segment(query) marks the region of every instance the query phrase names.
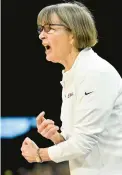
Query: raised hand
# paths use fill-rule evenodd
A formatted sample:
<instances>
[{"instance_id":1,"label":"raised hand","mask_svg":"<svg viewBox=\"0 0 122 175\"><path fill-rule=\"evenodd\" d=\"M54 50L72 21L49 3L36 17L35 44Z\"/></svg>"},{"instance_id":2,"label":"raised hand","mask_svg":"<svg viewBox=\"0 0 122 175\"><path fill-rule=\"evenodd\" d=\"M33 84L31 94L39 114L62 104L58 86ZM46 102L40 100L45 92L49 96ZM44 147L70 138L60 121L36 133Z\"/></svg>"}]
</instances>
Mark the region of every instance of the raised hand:
<instances>
[{"instance_id":1,"label":"raised hand","mask_svg":"<svg viewBox=\"0 0 122 175\"><path fill-rule=\"evenodd\" d=\"M59 127L55 125L53 120L47 119L44 118L45 112L41 112L37 117L36 120L37 124L37 128L38 132L39 133L44 137L48 139L52 140L53 137L57 134L58 134Z\"/></svg>"}]
</instances>

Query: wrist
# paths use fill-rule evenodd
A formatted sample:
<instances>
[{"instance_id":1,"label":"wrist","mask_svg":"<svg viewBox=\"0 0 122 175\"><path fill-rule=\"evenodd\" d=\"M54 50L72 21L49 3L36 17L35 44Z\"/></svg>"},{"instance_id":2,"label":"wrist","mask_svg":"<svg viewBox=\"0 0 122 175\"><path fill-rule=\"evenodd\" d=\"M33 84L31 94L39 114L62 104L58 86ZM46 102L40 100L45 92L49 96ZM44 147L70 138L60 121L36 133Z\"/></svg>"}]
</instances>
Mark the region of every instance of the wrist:
<instances>
[{"instance_id":1,"label":"wrist","mask_svg":"<svg viewBox=\"0 0 122 175\"><path fill-rule=\"evenodd\" d=\"M38 148L37 151L36 162L41 163L43 162L41 157L40 154L40 148Z\"/></svg>"},{"instance_id":2,"label":"wrist","mask_svg":"<svg viewBox=\"0 0 122 175\"><path fill-rule=\"evenodd\" d=\"M51 136L51 141L55 144L57 144L59 141L59 133L57 131L54 136L53 134L52 138Z\"/></svg>"},{"instance_id":3,"label":"wrist","mask_svg":"<svg viewBox=\"0 0 122 175\"><path fill-rule=\"evenodd\" d=\"M51 139L51 141L55 144L57 144L64 141L65 140L62 135L58 132L56 132L56 133Z\"/></svg>"},{"instance_id":4,"label":"wrist","mask_svg":"<svg viewBox=\"0 0 122 175\"><path fill-rule=\"evenodd\" d=\"M37 161L41 163L45 161L50 161L51 160L48 154L48 148L39 148L38 151L38 157L40 161Z\"/></svg>"}]
</instances>

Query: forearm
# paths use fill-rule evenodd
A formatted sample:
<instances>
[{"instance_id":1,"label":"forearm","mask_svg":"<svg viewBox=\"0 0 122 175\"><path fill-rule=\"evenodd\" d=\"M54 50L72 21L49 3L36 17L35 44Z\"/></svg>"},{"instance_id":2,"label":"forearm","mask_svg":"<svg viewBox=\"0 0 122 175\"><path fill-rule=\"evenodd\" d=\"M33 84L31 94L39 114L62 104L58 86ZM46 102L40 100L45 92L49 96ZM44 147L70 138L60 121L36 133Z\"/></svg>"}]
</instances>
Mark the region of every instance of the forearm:
<instances>
[{"instance_id":1,"label":"forearm","mask_svg":"<svg viewBox=\"0 0 122 175\"><path fill-rule=\"evenodd\" d=\"M51 157L50 159L48 152L48 148L40 148L39 151L40 152L38 152L42 162L49 161L51 161ZM54 144L58 144L59 143L65 141L64 137L59 133L57 132L51 139L51 140Z\"/></svg>"},{"instance_id":2,"label":"forearm","mask_svg":"<svg viewBox=\"0 0 122 175\"><path fill-rule=\"evenodd\" d=\"M73 137L66 141L65 142L60 133L59 132L56 138L55 136L55 141L59 141L63 143L61 143L57 144L48 148L40 148L39 151L39 155L41 158L42 162L49 161L53 161L58 163L59 162L66 161L72 159L74 159L80 155L83 157L86 157L92 149L95 144L96 141L95 138L87 137L86 135L86 139L84 135L80 136L77 139L77 136Z\"/></svg>"},{"instance_id":3,"label":"forearm","mask_svg":"<svg viewBox=\"0 0 122 175\"><path fill-rule=\"evenodd\" d=\"M48 148L40 148L39 151L39 155L41 158L42 162L48 161L52 161L51 160L48 153ZM64 138L60 133L57 132L51 139L51 141L55 144L57 144L66 140Z\"/></svg>"},{"instance_id":4,"label":"forearm","mask_svg":"<svg viewBox=\"0 0 122 175\"><path fill-rule=\"evenodd\" d=\"M48 154L51 160L57 163L65 161L68 161L72 159L76 159L77 157L81 157L83 159L91 152L97 141L94 137L95 136L86 136L81 134L77 134L71 137L67 140L58 144L52 146L48 148Z\"/></svg>"},{"instance_id":5,"label":"forearm","mask_svg":"<svg viewBox=\"0 0 122 175\"><path fill-rule=\"evenodd\" d=\"M55 144L61 143L61 142L65 141L64 137L58 132L56 132L56 133L51 139L51 141Z\"/></svg>"}]
</instances>

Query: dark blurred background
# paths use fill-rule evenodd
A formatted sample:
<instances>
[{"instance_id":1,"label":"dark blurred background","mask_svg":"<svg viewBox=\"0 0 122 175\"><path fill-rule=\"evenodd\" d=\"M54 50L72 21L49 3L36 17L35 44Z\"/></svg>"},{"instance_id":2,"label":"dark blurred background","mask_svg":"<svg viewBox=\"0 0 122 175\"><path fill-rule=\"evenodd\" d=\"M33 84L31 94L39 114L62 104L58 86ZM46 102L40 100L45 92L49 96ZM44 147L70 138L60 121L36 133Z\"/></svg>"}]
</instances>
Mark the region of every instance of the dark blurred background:
<instances>
[{"instance_id":1,"label":"dark blurred background","mask_svg":"<svg viewBox=\"0 0 122 175\"><path fill-rule=\"evenodd\" d=\"M1 119L10 118L17 118L32 117L36 118L39 113L44 110L46 114L45 117L54 120L57 125L61 126L60 118L61 96L61 87L60 82L62 78L62 66L58 64L54 64L46 61L43 47L41 46L41 42L38 38L36 21L39 11L44 7L51 4L57 3L63 1L54 0L46 1L36 0L31 1L29 0L1 0L1 5L2 9L1 16L2 56L2 93L2 110ZM93 49L102 57L108 61L117 69L122 77L121 50L122 50L121 41L121 31L120 27L122 22L121 18L122 16L119 1L116 2L111 0L83 0L82 2L90 9L93 14L95 19L99 37L99 42ZM34 164L30 164L25 161L21 155L20 149L23 140L27 136L34 140L40 147L47 147L53 144L50 141L43 138L38 134L35 127L30 127L30 129L25 133L16 137L6 138L5 137L1 139L1 147L2 175L7 170L12 170L16 174L18 170L22 167L29 169L33 168ZM7 129L12 129L8 123ZM6 130L6 124L1 128ZM15 125L19 127L20 121Z\"/></svg>"}]
</instances>

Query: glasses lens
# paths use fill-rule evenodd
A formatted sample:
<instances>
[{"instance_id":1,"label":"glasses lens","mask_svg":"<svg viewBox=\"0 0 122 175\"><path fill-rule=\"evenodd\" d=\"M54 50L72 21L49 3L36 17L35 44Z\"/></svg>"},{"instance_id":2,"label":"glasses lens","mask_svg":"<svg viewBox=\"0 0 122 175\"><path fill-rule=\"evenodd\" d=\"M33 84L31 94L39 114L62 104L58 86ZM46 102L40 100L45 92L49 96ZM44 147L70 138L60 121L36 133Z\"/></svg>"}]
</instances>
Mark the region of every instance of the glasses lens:
<instances>
[{"instance_id":1,"label":"glasses lens","mask_svg":"<svg viewBox=\"0 0 122 175\"><path fill-rule=\"evenodd\" d=\"M51 28L50 29L50 25L45 25L44 27L44 31L48 33L49 32Z\"/></svg>"},{"instance_id":2,"label":"glasses lens","mask_svg":"<svg viewBox=\"0 0 122 175\"><path fill-rule=\"evenodd\" d=\"M41 25L37 27L39 28L37 30L39 35L43 30L43 28L46 33L47 33L51 30L50 25L46 25L42 26Z\"/></svg>"}]
</instances>

